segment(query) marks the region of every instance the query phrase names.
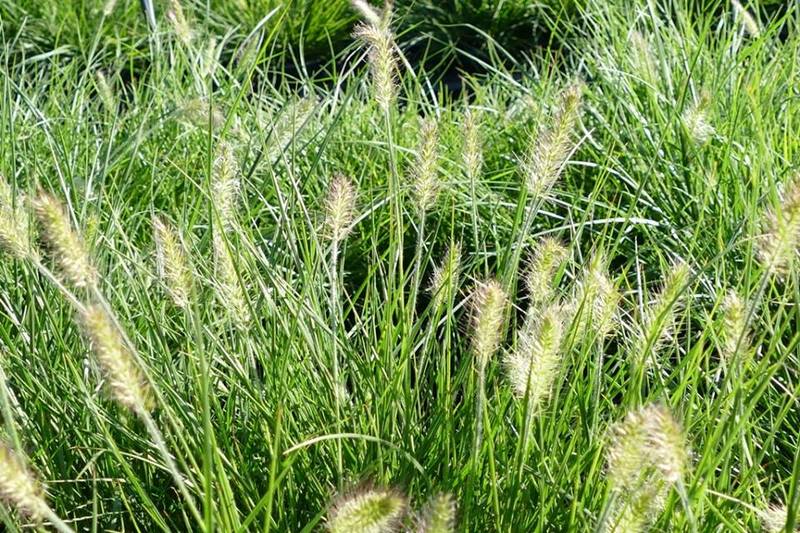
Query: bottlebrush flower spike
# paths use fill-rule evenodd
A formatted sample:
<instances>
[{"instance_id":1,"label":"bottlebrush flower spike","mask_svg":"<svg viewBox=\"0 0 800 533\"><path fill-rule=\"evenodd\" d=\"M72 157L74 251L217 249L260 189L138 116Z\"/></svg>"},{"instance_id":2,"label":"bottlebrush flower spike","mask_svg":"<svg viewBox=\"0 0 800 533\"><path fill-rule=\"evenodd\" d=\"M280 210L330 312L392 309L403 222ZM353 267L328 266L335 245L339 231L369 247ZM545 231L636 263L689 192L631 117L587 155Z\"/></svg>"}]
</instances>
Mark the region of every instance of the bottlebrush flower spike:
<instances>
[{"instance_id":1,"label":"bottlebrush flower spike","mask_svg":"<svg viewBox=\"0 0 800 533\"><path fill-rule=\"evenodd\" d=\"M180 237L174 227L166 222L156 214L153 218L153 225L158 275L170 297L176 306L184 308L188 306L192 283L192 275Z\"/></svg>"},{"instance_id":2,"label":"bottlebrush flower spike","mask_svg":"<svg viewBox=\"0 0 800 533\"><path fill-rule=\"evenodd\" d=\"M355 215L356 199L356 189L351 179L343 175L336 175L331 181L324 204L325 212L325 226L330 239L337 242L344 240L351 231Z\"/></svg>"},{"instance_id":3,"label":"bottlebrush flower spike","mask_svg":"<svg viewBox=\"0 0 800 533\"><path fill-rule=\"evenodd\" d=\"M455 530L456 512L456 504L451 494L445 493L440 493L432 498L427 504L423 514L418 533L453 533Z\"/></svg>"},{"instance_id":4,"label":"bottlebrush flower spike","mask_svg":"<svg viewBox=\"0 0 800 533\"><path fill-rule=\"evenodd\" d=\"M473 296L473 349L478 359L480 369L484 368L488 362L498 349L503 335L502 330L505 310L508 298L500 283L495 280L489 280L478 285Z\"/></svg>"},{"instance_id":5,"label":"bottlebrush flower spike","mask_svg":"<svg viewBox=\"0 0 800 533\"><path fill-rule=\"evenodd\" d=\"M435 204L440 186L438 175L438 126L435 120L431 118L422 121L420 132L421 137L414 171L414 186L417 202L417 208L421 211L427 211Z\"/></svg>"},{"instance_id":6,"label":"bottlebrush flower spike","mask_svg":"<svg viewBox=\"0 0 800 533\"><path fill-rule=\"evenodd\" d=\"M338 500L332 507L328 515L328 530L332 533L389 533L397 530L406 511L406 500L401 494L389 489L371 488L369 489L360 489Z\"/></svg>"},{"instance_id":7,"label":"bottlebrush flower spike","mask_svg":"<svg viewBox=\"0 0 800 533\"><path fill-rule=\"evenodd\" d=\"M560 100L549 127L540 131L531 145L527 155L523 162L523 169L529 192L534 198L547 193L558 179L570 154L575 146L573 139L574 132L579 118L582 86L576 83L568 87L560 96Z\"/></svg>"},{"instance_id":8,"label":"bottlebrush flower spike","mask_svg":"<svg viewBox=\"0 0 800 533\"><path fill-rule=\"evenodd\" d=\"M27 210L19 208L26 205L24 199L20 196L15 200L11 187L0 174L0 247L6 250L9 254L18 259L25 259L36 255L35 249L31 242L31 229L30 216Z\"/></svg>"},{"instance_id":9,"label":"bottlebrush flower spike","mask_svg":"<svg viewBox=\"0 0 800 533\"><path fill-rule=\"evenodd\" d=\"M93 304L86 307L82 312L82 322L87 336L91 343L91 347L107 382L108 388L113 398L122 405L137 414L142 414L150 410L152 406L152 396L149 385L130 351L125 344L119 331L109 315L100 305Z\"/></svg>"},{"instance_id":10,"label":"bottlebrush flower spike","mask_svg":"<svg viewBox=\"0 0 800 533\"><path fill-rule=\"evenodd\" d=\"M396 98L397 90L396 78L397 74L397 61L395 55L395 44L393 34L391 30L392 8L391 2L386 2L383 12L379 13L370 4L362 0L355 0L351 3L355 9L360 12L365 21L356 28L354 35L365 43L369 50L369 62L371 67L373 87L373 95L381 110L388 113Z\"/></svg>"},{"instance_id":11,"label":"bottlebrush flower spike","mask_svg":"<svg viewBox=\"0 0 800 533\"><path fill-rule=\"evenodd\" d=\"M42 520L48 509L45 499L45 490L39 481L27 467L23 459L6 443L0 443L0 498L12 507L35 521Z\"/></svg>"},{"instance_id":12,"label":"bottlebrush flower spike","mask_svg":"<svg viewBox=\"0 0 800 533\"><path fill-rule=\"evenodd\" d=\"M97 278L96 270L91 263L88 251L81 237L72 227L69 219L61 203L54 197L48 193L40 192L32 202L35 215L42 229L42 235L51 249L55 259L65 277L76 287L86 287L95 283Z\"/></svg>"},{"instance_id":13,"label":"bottlebrush flower spike","mask_svg":"<svg viewBox=\"0 0 800 533\"><path fill-rule=\"evenodd\" d=\"M567 257L568 252L566 248L556 240L551 238L543 238L537 243L528 267L525 281L529 296L530 305L532 310L545 303L551 301L554 295L553 277L558 269Z\"/></svg>"},{"instance_id":14,"label":"bottlebrush flower spike","mask_svg":"<svg viewBox=\"0 0 800 533\"><path fill-rule=\"evenodd\" d=\"M762 224L763 234L757 239L757 253L760 260L770 274L782 276L788 273L791 264L795 258L800 242L800 172L790 180L781 193L779 205L767 211L764 216Z\"/></svg>"}]
</instances>

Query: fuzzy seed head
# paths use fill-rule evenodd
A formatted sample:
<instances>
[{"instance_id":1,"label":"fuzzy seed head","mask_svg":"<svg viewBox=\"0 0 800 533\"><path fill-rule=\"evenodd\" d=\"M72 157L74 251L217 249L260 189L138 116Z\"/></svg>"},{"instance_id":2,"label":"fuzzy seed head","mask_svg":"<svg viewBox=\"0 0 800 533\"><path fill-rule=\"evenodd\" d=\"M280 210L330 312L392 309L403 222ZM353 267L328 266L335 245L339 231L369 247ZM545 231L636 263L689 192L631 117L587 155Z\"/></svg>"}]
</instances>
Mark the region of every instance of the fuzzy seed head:
<instances>
[{"instance_id":1,"label":"fuzzy seed head","mask_svg":"<svg viewBox=\"0 0 800 533\"><path fill-rule=\"evenodd\" d=\"M703 144L713 137L715 130L713 126L709 123L706 110L708 105L708 97L704 95L685 110L682 116L682 122L691 139L692 139L698 144Z\"/></svg>"},{"instance_id":2,"label":"fuzzy seed head","mask_svg":"<svg viewBox=\"0 0 800 533\"><path fill-rule=\"evenodd\" d=\"M117 102L113 91L106 77L101 70L95 72L97 91L103 106L108 113L115 113L117 110Z\"/></svg>"},{"instance_id":3,"label":"fuzzy seed head","mask_svg":"<svg viewBox=\"0 0 800 533\"><path fill-rule=\"evenodd\" d=\"M652 83L655 78L656 69L650 42L644 35L635 29L629 36L629 42L631 49L629 57L634 70L644 81Z\"/></svg>"},{"instance_id":4,"label":"fuzzy seed head","mask_svg":"<svg viewBox=\"0 0 800 533\"><path fill-rule=\"evenodd\" d=\"M29 211L19 208L25 205L25 200L20 195L15 201L12 188L0 174L0 247L12 256L18 259L23 259L34 256L36 252L31 242L31 224Z\"/></svg>"},{"instance_id":5,"label":"fuzzy seed head","mask_svg":"<svg viewBox=\"0 0 800 533\"><path fill-rule=\"evenodd\" d=\"M182 6L179 0L169 0L169 6L166 15L171 24L176 35L181 42L186 46L190 46L193 38L193 31L184 14Z\"/></svg>"},{"instance_id":6,"label":"fuzzy seed head","mask_svg":"<svg viewBox=\"0 0 800 533\"><path fill-rule=\"evenodd\" d=\"M6 443L0 443L0 498L10 506L16 509L21 513L36 521L42 520L48 508L46 501L44 488L36 477L27 467L24 460Z\"/></svg>"},{"instance_id":7,"label":"fuzzy seed head","mask_svg":"<svg viewBox=\"0 0 800 533\"><path fill-rule=\"evenodd\" d=\"M605 257L598 252L591 260L578 285L572 305L573 309L576 313L574 320L577 334L579 338L592 338L597 342L602 342L612 331L617 322L618 308L621 296L613 281L608 276Z\"/></svg>"},{"instance_id":8,"label":"fuzzy seed head","mask_svg":"<svg viewBox=\"0 0 800 533\"><path fill-rule=\"evenodd\" d=\"M392 490L384 489L367 489L358 491L341 499L331 509L328 516L328 530L332 533L388 533L396 531L406 511L406 499Z\"/></svg>"},{"instance_id":9,"label":"fuzzy seed head","mask_svg":"<svg viewBox=\"0 0 800 533\"><path fill-rule=\"evenodd\" d=\"M760 260L770 274L774 274L780 277L785 276L795 258L800 242L800 172L783 188L779 204L765 213L762 224L763 233L757 241L757 254Z\"/></svg>"},{"instance_id":10,"label":"fuzzy seed head","mask_svg":"<svg viewBox=\"0 0 800 533\"><path fill-rule=\"evenodd\" d=\"M684 476L689 464L689 455L681 428L667 408L660 405L650 405L629 412L625 419L613 426L610 431L610 443L607 453L609 484L619 497L618 506L614 513L615 517L613 531L641 531L656 516L662 511L671 486L679 482ZM626 525L637 526L633 529L624 529Z\"/></svg>"},{"instance_id":11,"label":"fuzzy seed head","mask_svg":"<svg viewBox=\"0 0 800 533\"><path fill-rule=\"evenodd\" d=\"M463 158L464 166L467 177L470 181L479 179L483 163L482 143L479 128L479 120L475 113L469 109L467 109L464 116L463 126L464 130L463 150Z\"/></svg>"},{"instance_id":12,"label":"fuzzy seed head","mask_svg":"<svg viewBox=\"0 0 800 533\"><path fill-rule=\"evenodd\" d=\"M430 287L430 291L437 305L441 305L454 295L458 289L461 264L461 247L457 244L453 244L448 249L441 263L435 266L433 272Z\"/></svg>"},{"instance_id":13,"label":"fuzzy seed head","mask_svg":"<svg viewBox=\"0 0 800 533\"><path fill-rule=\"evenodd\" d=\"M553 116L550 126L540 131L531 145L527 155L523 162L523 169L530 194L534 197L547 193L559 177L575 144L573 140L573 136L579 117L582 86L578 84L573 84L562 92L557 109Z\"/></svg>"},{"instance_id":14,"label":"fuzzy seed head","mask_svg":"<svg viewBox=\"0 0 800 533\"><path fill-rule=\"evenodd\" d=\"M748 344L746 307L745 303L742 299L735 291L731 290L726 295L722 304L723 321L722 336L722 357L729 361L734 359L740 353L746 349Z\"/></svg>"},{"instance_id":15,"label":"fuzzy seed head","mask_svg":"<svg viewBox=\"0 0 800 533\"><path fill-rule=\"evenodd\" d=\"M428 503L425 509L419 529L419 533L453 533L455 530L456 514L456 503L451 494L445 493L440 493L432 498Z\"/></svg>"},{"instance_id":16,"label":"fuzzy seed head","mask_svg":"<svg viewBox=\"0 0 800 533\"><path fill-rule=\"evenodd\" d=\"M154 240L156 251L157 268L158 274L168 294L176 306L183 308L188 306L192 282L192 277L180 235L173 226L157 215L153 219Z\"/></svg>"},{"instance_id":17,"label":"fuzzy seed head","mask_svg":"<svg viewBox=\"0 0 800 533\"><path fill-rule=\"evenodd\" d=\"M331 181L324 204L325 214L325 226L328 235L331 240L338 243L345 239L352 229L355 216L356 200L356 189L351 179L343 175L336 175Z\"/></svg>"},{"instance_id":18,"label":"fuzzy seed head","mask_svg":"<svg viewBox=\"0 0 800 533\"><path fill-rule=\"evenodd\" d=\"M567 257L568 251L563 245L553 238L543 238L537 243L530 261L525 282L529 295L530 305L532 310L547 302L551 301L554 295L553 276Z\"/></svg>"},{"instance_id":19,"label":"fuzzy seed head","mask_svg":"<svg viewBox=\"0 0 800 533\"><path fill-rule=\"evenodd\" d=\"M93 352L105 378L111 396L119 403L133 412L139 414L149 411L152 407L152 397L150 386L136 362L134 356L126 346L120 332L106 311L99 304L93 304L86 307L82 312L82 323Z\"/></svg>"},{"instance_id":20,"label":"fuzzy seed head","mask_svg":"<svg viewBox=\"0 0 800 533\"><path fill-rule=\"evenodd\" d=\"M765 533L782 533L784 530L788 520L788 509L786 505L782 504L771 504L767 507L759 511L758 515ZM796 532L800 528L795 528Z\"/></svg>"},{"instance_id":21,"label":"fuzzy seed head","mask_svg":"<svg viewBox=\"0 0 800 533\"><path fill-rule=\"evenodd\" d=\"M117 0L106 0L106 1L103 7L102 13L104 17L107 17L111 15L115 8L117 3Z\"/></svg>"},{"instance_id":22,"label":"fuzzy seed head","mask_svg":"<svg viewBox=\"0 0 800 533\"><path fill-rule=\"evenodd\" d=\"M366 23L379 27L383 24L383 18L379 12L370 4L364 0L352 0L351 4L356 11L358 11Z\"/></svg>"},{"instance_id":23,"label":"fuzzy seed head","mask_svg":"<svg viewBox=\"0 0 800 533\"><path fill-rule=\"evenodd\" d=\"M682 430L667 407L661 405L653 404L632 411L611 429L611 443L608 452L608 478L614 489L632 490L638 486L644 477L651 478L655 476L670 485L675 484L684 477L689 463L689 456Z\"/></svg>"},{"instance_id":24,"label":"fuzzy seed head","mask_svg":"<svg viewBox=\"0 0 800 533\"><path fill-rule=\"evenodd\" d=\"M637 343L633 351L634 356L641 358L640 362L646 365L651 365L654 359L649 354L658 352L667 340L672 338L676 324L676 318L685 305L685 294L684 290L688 283L692 272L686 263L676 263L671 267L660 292L655 295L650 304L643 314L636 339Z\"/></svg>"},{"instance_id":25,"label":"fuzzy seed head","mask_svg":"<svg viewBox=\"0 0 800 533\"><path fill-rule=\"evenodd\" d=\"M217 107L213 105L204 98L194 98L184 102L179 110L180 116L190 125L203 130L207 130L210 126L212 131L217 131L224 126L226 119L225 114Z\"/></svg>"},{"instance_id":26,"label":"fuzzy seed head","mask_svg":"<svg viewBox=\"0 0 800 533\"><path fill-rule=\"evenodd\" d=\"M292 141L299 133L301 128L310 118L317 107L318 103L317 99L313 97L305 97L288 105L275 120L273 124L264 124L264 128L272 131L269 140L268 157L271 162L275 162L280 158Z\"/></svg>"},{"instance_id":27,"label":"fuzzy seed head","mask_svg":"<svg viewBox=\"0 0 800 533\"><path fill-rule=\"evenodd\" d=\"M746 33L752 37L758 37L761 33L761 29L760 25L753 15L748 10L744 8L740 2L736 0L731 1L737 19Z\"/></svg>"},{"instance_id":28,"label":"fuzzy seed head","mask_svg":"<svg viewBox=\"0 0 800 533\"><path fill-rule=\"evenodd\" d=\"M220 50L216 38L211 37L206 44L202 57L201 64L201 69L200 73L202 78L207 79L212 77L216 71L219 65L219 61L218 61Z\"/></svg>"},{"instance_id":29,"label":"fuzzy seed head","mask_svg":"<svg viewBox=\"0 0 800 533\"><path fill-rule=\"evenodd\" d=\"M236 213L240 194L239 167L238 162L230 144L224 142L219 145L216 158L214 162L214 171L212 183L212 200L218 216L221 227L226 231L234 230L237 226Z\"/></svg>"},{"instance_id":30,"label":"fuzzy seed head","mask_svg":"<svg viewBox=\"0 0 800 533\"><path fill-rule=\"evenodd\" d=\"M373 95L380 108L384 113L388 113L396 98L397 90L397 60L395 54L395 48L394 37L390 27L392 14L391 5L388 1L380 16L367 2L355 0L353 4L366 20L355 29L354 36L367 45L369 52L368 56L371 69L373 86Z\"/></svg>"},{"instance_id":31,"label":"fuzzy seed head","mask_svg":"<svg viewBox=\"0 0 800 533\"><path fill-rule=\"evenodd\" d=\"M489 280L478 285L473 295L473 349L477 357L480 368L484 368L488 362L498 349L503 336L503 320L508 298L500 283L495 280Z\"/></svg>"},{"instance_id":32,"label":"fuzzy seed head","mask_svg":"<svg viewBox=\"0 0 800 533\"><path fill-rule=\"evenodd\" d=\"M240 329L246 329L251 319L250 307L246 293L235 264L233 254L229 247L234 244L226 240L221 230L213 230L213 241L215 276L215 287L220 304L227 312L228 316L232 318L234 324Z\"/></svg>"},{"instance_id":33,"label":"fuzzy seed head","mask_svg":"<svg viewBox=\"0 0 800 533\"><path fill-rule=\"evenodd\" d=\"M34 212L42 231L42 235L52 252L64 276L76 287L88 287L96 282L97 274L95 268L91 263L89 254L82 238L72 227L63 205L53 196L48 193L40 192L32 202Z\"/></svg>"},{"instance_id":34,"label":"fuzzy seed head","mask_svg":"<svg viewBox=\"0 0 800 533\"><path fill-rule=\"evenodd\" d=\"M440 186L437 167L438 159L438 126L434 119L423 120L420 130L421 137L414 172L414 186L417 202L417 208L423 212L427 211L435 204Z\"/></svg>"},{"instance_id":35,"label":"fuzzy seed head","mask_svg":"<svg viewBox=\"0 0 800 533\"><path fill-rule=\"evenodd\" d=\"M518 399L527 398L527 409L530 417L534 415L549 395L554 385L561 363L561 354L560 349L564 326L563 308L556 304L552 304L540 313L532 313L528 315L519 336L516 350L508 355L505 360L508 377L515 395Z\"/></svg>"}]
</instances>

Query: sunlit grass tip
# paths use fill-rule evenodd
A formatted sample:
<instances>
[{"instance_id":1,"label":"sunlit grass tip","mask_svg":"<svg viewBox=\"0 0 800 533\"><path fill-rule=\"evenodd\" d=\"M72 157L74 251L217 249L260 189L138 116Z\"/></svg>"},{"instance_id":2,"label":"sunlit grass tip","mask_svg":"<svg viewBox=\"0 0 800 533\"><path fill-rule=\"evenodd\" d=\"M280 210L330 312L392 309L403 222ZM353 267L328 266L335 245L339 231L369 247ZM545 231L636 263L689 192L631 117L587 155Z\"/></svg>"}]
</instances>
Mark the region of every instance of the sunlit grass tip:
<instances>
[{"instance_id":1,"label":"sunlit grass tip","mask_svg":"<svg viewBox=\"0 0 800 533\"><path fill-rule=\"evenodd\" d=\"M572 327L579 338L589 338L601 343L607 336L611 334L619 323L619 304L622 297L613 280L609 277L606 256L600 252L596 252L591 258L580 278L575 290L570 307L574 314Z\"/></svg>"},{"instance_id":2,"label":"sunlit grass tip","mask_svg":"<svg viewBox=\"0 0 800 533\"><path fill-rule=\"evenodd\" d=\"M759 519L763 528L766 533L784 533L788 519L788 509L786 505L781 503L773 503L760 510L758 514ZM799 530L796 526L795 531Z\"/></svg>"},{"instance_id":3,"label":"sunlit grass tip","mask_svg":"<svg viewBox=\"0 0 800 533\"><path fill-rule=\"evenodd\" d=\"M212 199L222 228L226 231L236 228L237 222L236 213L239 200L241 185L239 176L240 168L232 145L227 142L220 142L217 148L217 152L213 167L212 192Z\"/></svg>"},{"instance_id":4,"label":"sunlit grass tip","mask_svg":"<svg viewBox=\"0 0 800 533\"><path fill-rule=\"evenodd\" d=\"M436 202L440 187L438 175L438 125L434 117L421 120L420 133L420 138L417 155L413 171L413 183L416 199L417 208L421 211L427 211L433 207Z\"/></svg>"},{"instance_id":5,"label":"sunlit grass tip","mask_svg":"<svg viewBox=\"0 0 800 533\"><path fill-rule=\"evenodd\" d=\"M561 344L564 328L564 312L559 304L552 304L537 312L528 315L518 336L516 348L506 356L505 362L508 378L515 396L520 399L527 398L528 415L533 416L551 393L561 365Z\"/></svg>"},{"instance_id":6,"label":"sunlit grass tip","mask_svg":"<svg viewBox=\"0 0 800 533\"><path fill-rule=\"evenodd\" d=\"M752 37L758 37L761 33L761 27L759 23L753 15L737 0L730 0L737 20L741 25L745 32Z\"/></svg>"},{"instance_id":7,"label":"sunlit grass tip","mask_svg":"<svg viewBox=\"0 0 800 533\"><path fill-rule=\"evenodd\" d=\"M167 18L172 26L173 30L180 41L187 47L191 45L194 36L192 28L186 17L181 4L179 0L169 0L168 7L166 13Z\"/></svg>"},{"instance_id":8,"label":"sunlit grass tip","mask_svg":"<svg viewBox=\"0 0 800 533\"><path fill-rule=\"evenodd\" d=\"M683 430L667 407L659 404L651 404L629 412L624 419L610 428L607 452L607 474L610 486L618 497L612 523L618 526L611 531L626 531L619 528L625 524L637 531L653 520L662 511L670 488L684 479L690 463L690 456Z\"/></svg>"},{"instance_id":9,"label":"sunlit grass tip","mask_svg":"<svg viewBox=\"0 0 800 533\"><path fill-rule=\"evenodd\" d=\"M731 361L735 359L737 355L743 352L749 347L749 343L747 321L747 309L744 301L735 290L731 290L726 293L722 303L722 341L721 354L724 360Z\"/></svg>"},{"instance_id":10,"label":"sunlit grass tip","mask_svg":"<svg viewBox=\"0 0 800 533\"><path fill-rule=\"evenodd\" d=\"M429 289L437 304L441 304L456 293L459 283L461 264L461 246L458 244L453 244L449 246L440 263L434 266Z\"/></svg>"},{"instance_id":11,"label":"sunlit grass tip","mask_svg":"<svg viewBox=\"0 0 800 533\"><path fill-rule=\"evenodd\" d=\"M553 278L557 271L568 256L568 251L558 240L546 237L541 239L536 245L528 264L525 282L531 309L536 309L540 305L551 301L555 294L555 290Z\"/></svg>"}]
</instances>

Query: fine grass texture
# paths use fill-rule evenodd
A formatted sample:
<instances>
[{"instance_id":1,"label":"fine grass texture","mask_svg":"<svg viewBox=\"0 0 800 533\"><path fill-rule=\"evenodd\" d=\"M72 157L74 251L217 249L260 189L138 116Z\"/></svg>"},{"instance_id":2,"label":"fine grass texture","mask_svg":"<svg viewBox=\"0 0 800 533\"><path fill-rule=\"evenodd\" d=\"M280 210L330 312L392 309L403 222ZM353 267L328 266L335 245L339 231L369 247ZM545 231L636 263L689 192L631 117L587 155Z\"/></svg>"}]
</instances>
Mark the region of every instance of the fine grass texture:
<instances>
[{"instance_id":1,"label":"fine grass texture","mask_svg":"<svg viewBox=\"0 0 800 533\"><path fill-rule=\"evenodd\" d=\"M298 2L13 2L0 0L0 248L0 518L6 531L317 531L347 532L552 531L794 531L800 524L798 245L800 241L800 12L741 3L625 0L531 6L526 2L398 2L394 9L362 1ZM451 39L453 63L419 44L480 23L490 40L479 55L469 40ZM457 91L441 64L479 65L459 74ZM544 31L526 47L519 44L519 28Z\"/></svg>"}]
</instances>

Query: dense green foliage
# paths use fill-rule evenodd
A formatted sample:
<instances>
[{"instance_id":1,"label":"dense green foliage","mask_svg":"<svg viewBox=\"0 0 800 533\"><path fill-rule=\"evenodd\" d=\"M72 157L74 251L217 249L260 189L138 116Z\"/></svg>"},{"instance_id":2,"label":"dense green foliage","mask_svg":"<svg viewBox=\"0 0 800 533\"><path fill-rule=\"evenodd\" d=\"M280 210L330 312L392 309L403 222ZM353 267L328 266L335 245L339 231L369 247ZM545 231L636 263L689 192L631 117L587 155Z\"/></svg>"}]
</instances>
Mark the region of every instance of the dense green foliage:
<instances>
[{"instance_id":1,"label":"dense green foliage","mask_svg":"<svg viewBox=\"0 0 800 533\"><path fill-rule=\"evenodd\" d=\"M619 420L673 429L668 412L678 421L689 464L668 485L652 519L656 531L758 531L770 504L788 505L789 529L800 506L800 373L796 247L800 234L800 37L797 10L634 0L588 3L398 1L393 28L399 51L397 99L385 108L376 100L364 51L350 37L359 14L345 1L184 1L188 38L160 11L152 34L138 2L119 2L107 17L101 1L0 2L0 172L15 200L0 211L0 304L3 436L46 484L49 507L75 530L309 531L325 527L348 494L387 486L369 504L399 514L407 496L410 517L440 492L454 495L458 531L611 531L616 506L625 496L608 471L610 449L625 442ZM4 232L9 212L26 213L43 190L61 200L98 273L96 285L76 286L40 213L29 236L43 258L15 257ZM156 398L151 418L122 401L97 339L81 309L91 301L112 309ZM154 215L179 231L192 278L186 307L168 289L163 243L154 242ZM529 389L515 395L510 355L524 349L545 352L545 339L556 338L553 356L535 368L553 380L535 406ZM544 283L545 301L525 280L542 237L555 237L568 251ZM419 182L424 120L438 124L433 161L436 202L422 210ZM0 463L0 519L11 532L31 522L7 490ZM470 171L469 123L476 126L483 164ZM493 321L478 302L497 301L488 280L508 297ZM449 279L437 270L457 249L462 263ZM561 139L566 165L543 157ZM532 169L550 169L554 184L540 187ZM609 332L598 334L600 316L610 309ZM171 466L154 435L161 435L176 464ZM476 336L499 334L497 351ZM778 241L787 245L780 258L766 254ZM475 69L453 78L451 66ZM744 313L730 312L737 293Z\"/></svg>"}]
</instances>

